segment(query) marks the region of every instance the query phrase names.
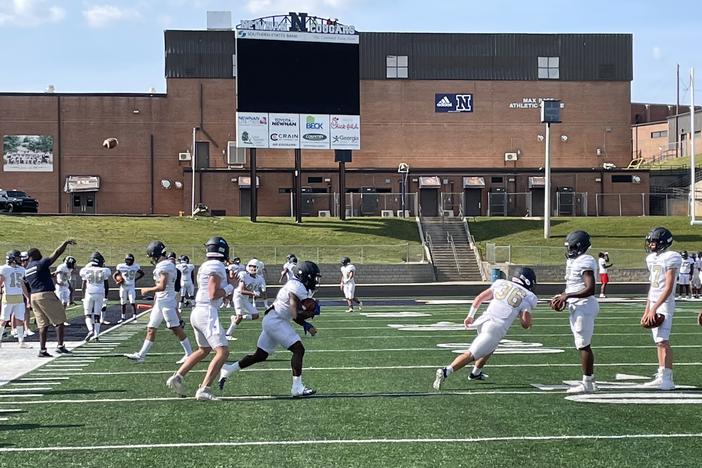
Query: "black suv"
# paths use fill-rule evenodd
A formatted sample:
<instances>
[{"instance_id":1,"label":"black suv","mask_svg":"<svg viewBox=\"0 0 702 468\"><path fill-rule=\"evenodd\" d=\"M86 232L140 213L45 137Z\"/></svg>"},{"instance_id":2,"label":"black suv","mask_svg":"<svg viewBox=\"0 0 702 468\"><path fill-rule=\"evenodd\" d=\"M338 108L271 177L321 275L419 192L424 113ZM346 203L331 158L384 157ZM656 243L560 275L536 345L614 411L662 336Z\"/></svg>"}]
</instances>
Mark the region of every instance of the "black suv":
<instances>
[{"instance_id":1,"label":"black suv","mask_svg":"<svg viewBox=\"0 0 702 468\"><path fill-rule=\"evenodd\" d=\"M8 213L19 212L37 213L38 209L38 202L34 199L28 196L25 192L16 190L0 190L0 211Z\"/></svg>"}]
</instances>

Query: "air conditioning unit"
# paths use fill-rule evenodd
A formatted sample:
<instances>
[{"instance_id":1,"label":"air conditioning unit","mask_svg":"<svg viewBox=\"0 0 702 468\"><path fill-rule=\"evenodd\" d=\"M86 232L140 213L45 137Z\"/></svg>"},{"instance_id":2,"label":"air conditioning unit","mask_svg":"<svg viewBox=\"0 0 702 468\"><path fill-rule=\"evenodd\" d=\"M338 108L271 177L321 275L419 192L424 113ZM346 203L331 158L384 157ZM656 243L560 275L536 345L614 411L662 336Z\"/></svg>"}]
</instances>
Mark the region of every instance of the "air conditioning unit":
<instances>
[{"instance_id":1,"label":"air conditioning unit","mask_svg":"<svg viewBox=\"0 0 702 468\"><path fill-rule=\"evenodd\" d=\"M243 166L246 162L246 148L237 148L236 141L227 141L227 164L231 166Z\"/></svg>"},{"instance_id":2,"label":"air conditioning unit","mask_svg":"<svg viewBox=\"0 0 702 468\"><path fill-rule=\"evenodd\" d=\"M508 152L504 154L505 158L505 161L517 161L518 159L518 153L514 152Z\"/></svg>"},{"instance_id":3,"label":"air conditioning unit","mask_svg":"<svg viewBox=\"0 0 702 468\"><path fill-rule=\"evenodd\" d=\"M381 210L381 217L393 217L394 215L394 214L393 210Z\"/></svg>"},{"instance_id":4,"label":"air conditioning unit","mask_svg":"<svg viewBox=\"0 0 702 468\"><path fill-rule=\"evenodd\" d=\"M331 213L330 210L319 210L318 213L318 217L331 217Z\"/></svg>"},{"instance_id":5,"label":"air conditioning unit","mask_svg":"<svg viewBox=\"0 0 702 468\"><path fill-rule=\"evenodd\" d=\"M454 217L454 213L453 210L443 210L442 212L442 216L445 217Z\"/></svg>"},{"instance_id":6,"label":"air conditioning unit","mask_svg":"<svg viewBox=\"0 0 702 468\"><path fill-rule=\"evenodd\" d=\"M191 154L188 152L183 152L178 154L178 160L181 161L190 161L191 159Z\"/></svg>"}]
</instances>

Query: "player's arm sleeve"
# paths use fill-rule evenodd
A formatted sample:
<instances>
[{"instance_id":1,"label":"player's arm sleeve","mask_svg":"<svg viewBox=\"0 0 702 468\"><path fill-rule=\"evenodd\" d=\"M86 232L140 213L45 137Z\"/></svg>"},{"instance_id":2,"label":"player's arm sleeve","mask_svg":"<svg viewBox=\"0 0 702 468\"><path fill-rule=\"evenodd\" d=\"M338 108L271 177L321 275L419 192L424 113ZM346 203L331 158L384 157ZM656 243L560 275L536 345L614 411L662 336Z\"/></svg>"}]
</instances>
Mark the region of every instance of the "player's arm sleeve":
<instances>
[{"instance_id":1,"label":"player's arm sleeve","mask_svg":"<svg viewBox=\"0 0 702 468\"><path fill-rule=\"evenodd\" d=\"M105 279L104 282L104 293L106 298L108 297L109 289L109 284L107 279Z\"/></svg>"}]
</instances>

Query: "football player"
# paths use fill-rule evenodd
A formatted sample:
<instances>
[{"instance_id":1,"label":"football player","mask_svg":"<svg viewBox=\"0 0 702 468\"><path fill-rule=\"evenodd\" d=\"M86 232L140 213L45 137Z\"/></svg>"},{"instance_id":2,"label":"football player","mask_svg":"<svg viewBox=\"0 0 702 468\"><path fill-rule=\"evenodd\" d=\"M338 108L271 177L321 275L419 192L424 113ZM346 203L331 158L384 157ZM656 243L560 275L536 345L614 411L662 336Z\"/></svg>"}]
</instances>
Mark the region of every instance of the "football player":
<instances>
[{"instance_id":1,"label":"football player","mask_svg":"<svg viewBox=\"0 0 702 468\"><path fill-rule=\"evenodd\" d=\"M291 253L287 255L286 259L286 263L283 265L279 281L281 284L285 282L295 278L296 267L298 262L296 255Z\"/></svg>"},{"instance_id":2,"label":"football player","mask_svg":"<svg viewBox=\"0 0 702 468\"><path fill-rule=\"evenodd\" d=\"M695 298L699 298L700 290L702 286L699 275L699 261L697 258L697 254L693 252L689 255L692 261L691 272L690 286L692 291L692 296Z\"/></svg>"},{"instance_id":3,"label":"football player","mask_svg":"<svg viewBox=\"0 0 702 468\"><path fill-rule=\"evenodd\" d=\"M568 308L570 325L574 338L575 347L579 350L582 371L583 375L581 383L568 389L567 393L594 393L597 389L594 373L594 354L591 348L591 344L595 321L599 311L599 304L595 297L595 280L594 273L598 267L594 258L586 253L591 246L590 235L584 231L572 231L566 237L565 243L566 267L566 287L564 292L557 296L558 300L566 303Z\"/></svg>"},{"instance_id":4,"label":"football player","mask_svg":"<svg viewBox=\"0 0 702 468\"><path fill-rule=\"evenodd\" d=\"M0 290L2 290L2 300L0 312L0 346L1 346L5 328L9 324L16 328L17 336L20 348L32 348L25 343L24 323L26 312L25 303L30 304L30 298L28 290L25 284L25 270L20 264L20 251L13 250L6 253L6 264L0 267Z\"/></svg>"},{"instance_id":5,"label":"football player","mask_svg":"<svg viewBox=\"0 0 702 468\"><path fill-rule=\"evenodd\" d=\"M682 260L681 264L679 267L679 272L677 280L678 288L678 296L681 298L685 297L690 298L690 278L694 268L694 261L690 258L687 251L684 249L680 255Z\"/></svg>"},{"instance_id":6,"label":"football player","mask_svg":"<svg viewBox=\"0 0 702 468\"><path fill-rule=\"evenodd\" d=\"M257 275L258 267L257 259L251 259L246 266L246 271L239 273L238 284L234 291L232 301L235 308L235 315L231 315L231 324L226 332L227 339L231 340L236 327L244 320L256 320L260 317L254 301L256 297L260 297L262 284L261 277Z\"/></svg>"},{"instance_id":7,"label":"football player","mask_svg":"<svg viewBox=\"0 0 702 468\"><path fill-rule=\"evenodd\" d=\"M166 385L181 396L187 396L184 378L191 369L215 349L215 356L209 364L204 379L195 394L196 400L218 400L211 392L211 385L229 356L228 342L223 332L219 321L218 310L224 297L232 294L234 286L228 283L228 275L224 264L229 252L229 247L225 239L218 237L213 237L205 243L207 260L201 264L198 273L198 282L200 287L195 298L195 304L190 319L196 338L198 349L188 357L175 374L166 380Z\"/></svg>"},{"instance_id":8,"label":"football player","mask_svg":"<svg viewBox=\"0 0 702 468\"><path fill-rule=\"evenodd\" d=\"M353 305L354 303L358 304L359 310L362 310L362 303L359 299L355 297L355 289L356 285L355 281L356 271L356 267L351 262L350 257L343 257L341 260L341 277L340 288L343 293L348 306L347 312L353 312Z\"/></svg>"},{"instance_id":9,"label":"football player","mask_svg":"<svg viewBox=\"0 0 702 468\"><path fill-rule=\"evenodd\" d=\"M245 272L247 268L243 265L241 265L240 257L234 257L231 261L227 266L227 270L230 283L236 285L238 282L240 272ZM232 306L232 302L229 297L225 297L222 303L222 308L227 308Z\"/></svg>"},{"instance_id":10,"label":"football player","mask_svg":"<svg viewBox=\"0 0 702 468\"><path fill-rule=\"evenodd\" d=\"M297 277L290 280L279 290L272 307L265 315L262 321L262 332L259 336L255 352L230 365L224 364L220 375L219 386L222 390L228 378L233 373L265 360L280 346L291 351L292 384L291 393L292 397L307 397L315 394L316 390L304 386L301 375L305 350L300 337L293 328L291 322L295 322L302 326L304 330L314 336L317 330L299 315L301 301L311 296L319 284L320 270L314 262L304 261L297 270Z\"/></svg>"},{"instance_id":11,"label":"football player","mask_svg":"<svg viewBox=\"0 0 702 468\"><path fill-rule=\"evenodd\" d=\"M476 361L473 371L469 374L470 380L485 380L489 376L482 372L482 368L493 353L515 319L519 317L523 328L529 328L531 324L531 310L537 305L538 299L532 291L536 284L536 276L532 268L524 267L516 270L510 281L499 279L476 297L464 322L466 328L472 325L477 329L478 335L472 342L468 351L455 358L449 366L437 369L433 388L438 391L446 378L454 372L461 369L469 363ZM476 321L474 317L481 304L486 301L490 301L488 308Z\"/></svg>"},{"instance_id":12,"label":"football player","mask_svg":"<svg viewBox=\"0 0 702 468\"><path fill-rule=\"evenodd\" d=\"M672 233L664 227L656 227L649 232L645 239L646 247L649 255L645 258L649 272L650 287L644 312L640 324L651 324L658 313L666 317L664 321L659 327L652 328L652 336L657 348L658 370L655 379L643 385L656 388L662 390L673 390L675 386L673 380L672 369L673 359L669 340L675 308L675 300L674 291L678 271L684 263L681 255L677 252L668 250L672 244L673 240Z\"/></svg>"},{"instance_id":13,"label":"football player","mask_svg":"<svg viewBox=\"0 0 702 468\"><path fill-rule=\"evenodd\" d=\"M121 317L118 323L123 323L126 319L126 314L127 306L131 304L132 312L132 319L136 318L137 313L136 306L136 282L144 276L144 272L138 263L135 263L135 258L133 254L129 253L124 257L124 263L117 264L116 270L113 276L114 280L119 283L119 290L121 309Z\"/></svg>"},{"instance_id":14,"label":"football player","mask_svg":"<svg viewBox=\"0 0 702 468\"><path fill-rule=\"evenodd\" d=\"M162 241L154 240L147 247L147 255L155 266L153 273L155 286L141 288L141 295L155 294L154 303L147 326L146 338L140 351L123 355L126 357L139 363L143 363L156 338L156 332L161 323L165 320L167 326L177 337L185 353L184 357L179 360L178 364L185 362L186 358L192 354L192 349L189 341L184 332L182 324L177 312L177 304L175 287L177 272L175 265L166 255L166 248Z\"/></svg>"},{"instance_id":15,"label":"football player","mask_svg":"<svg viewBox=\"0 0 702 468\"><path fill-rule=\"evenodd\" d=\"M601 286L599 298L604 298L606 297L605 293L606 287L609 282L608 268L612 267L613 265L610 261L609 257L608 252L600 252L598 255L598 262L599 274Z\"/></svg>"},{"instance_id":16,"label":"football player","mask_svg":"<svg viewBox=\"0 0 702 468\"><path fill-rule=\"evenodd\" d=\"M257 290L260 294L252 299L255 306L256 297L260 297L264 302L264 307L268 309L269 305L267 295L266 272L265 264L259 259L254 259L257 265L257 277L259 281Z\"/></svg>"},{"instance_id":17,"label":"football player","mask_svg":"<svg viewBox=\"0 0 702 468\"><path fill-rule=\"evenodd\" d=\"M85 321L88 331L84 341L98 341L101 323L101 314L103 302L107 296L109 289L108 280L111 274L110 269L104 266L105 261L101 253L96 251L91 255L88 263L80 270L79 275L82 280L83 301Z\"/></svg>"},{"instance_id":18,"label":"football player","mask_svg":"<svg viewBox=\"0 0 702 468\"><path fill-rule=\"evenodd\" d=\"M56 269L54 274L56 282L55 293L66 309L70 305L71 299L71 281L72 273L75 267L76 259L71 256L67 256L64 260Z\"/></svg>"},{"instance_id":19,"label":"football player","mask_svg":"<svg viewBox=\"0 0 702 468\"><path fill-rule=\"evenodd\" d=\"M176 266L180 273L181 299L180 297L179 308L181 311L184 306L191 306L191 301L195 296L195 266L190 261L188 256L183 255L179 258L179 262Z\"/></svg>"},{"instance_id":20,"label":"football player","mask_svg":"<svg viewBox=\"0 0 702 468\"><path fill-rule=\"evenodd\" d=\"M36 333L31 330L30 323L30 314L26 313L24 321L24 337L32 336ZM20 260L20 266L26 269L29 262L29 256L27 251L22 251L19 258ZM25 310L31 310L31 301L26 301L25 306ZM30 291L29 285L25 277L24 284L28 291ZM13 329L13 336L17 336L16 330L17 329Z\"/></svg>"}]
</instances>

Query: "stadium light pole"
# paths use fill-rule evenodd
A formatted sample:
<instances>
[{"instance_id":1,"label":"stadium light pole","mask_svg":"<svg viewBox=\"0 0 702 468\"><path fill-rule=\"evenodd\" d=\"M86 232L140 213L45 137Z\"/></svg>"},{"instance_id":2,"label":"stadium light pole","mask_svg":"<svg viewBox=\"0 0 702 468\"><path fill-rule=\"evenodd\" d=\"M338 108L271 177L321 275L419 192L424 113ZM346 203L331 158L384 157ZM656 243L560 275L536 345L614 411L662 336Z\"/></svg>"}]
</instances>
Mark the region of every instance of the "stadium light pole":
<instances>
[{"instance_id":1,"label":"stadium light pole","mask_svg":"<svg viewBox=\"0 0 702 468\"><path fill-rule=\"evenodd\" d=\"M191 169L192 174L191 189L191 217L194 217L195 207L195 185L196 177L195 179L196 163L196 133L199 127L195 126L197 127L193 127L192 134L192 146Z\"/></svg>"},{"instance_id":2,"label":"stadium light pole","mask_svg":"<svg viewBox=\"0 0 702 468\"><path fill-rule=\"evenodd\" d=\"M545 192L544 199L544 239L550 238L550 233L551 177L551 165L550 142L550 127L552 123L560 123L560 114L561 100L543 100L540 105L541 109L541 122L546 124L545 141L544 188Z\"/></svg>"},{"instance_id":3,"label":"stadium light pole","mask_svg":"<svg viewBox=\"0 0 702 468\"><path fill-rule=\"evenodd\" d=\"M691 170L690 175L691 179L690 184L690 203L691 225L694 225L698 223L695 215L696 204L695 200L696 194L696 171L695 138L695 107L694 94L695 90L694 81L694 68L690 68L690 90L691 94L690 115L691 141L690 139L690 160Z\"/></svg>"}]
</instances>

